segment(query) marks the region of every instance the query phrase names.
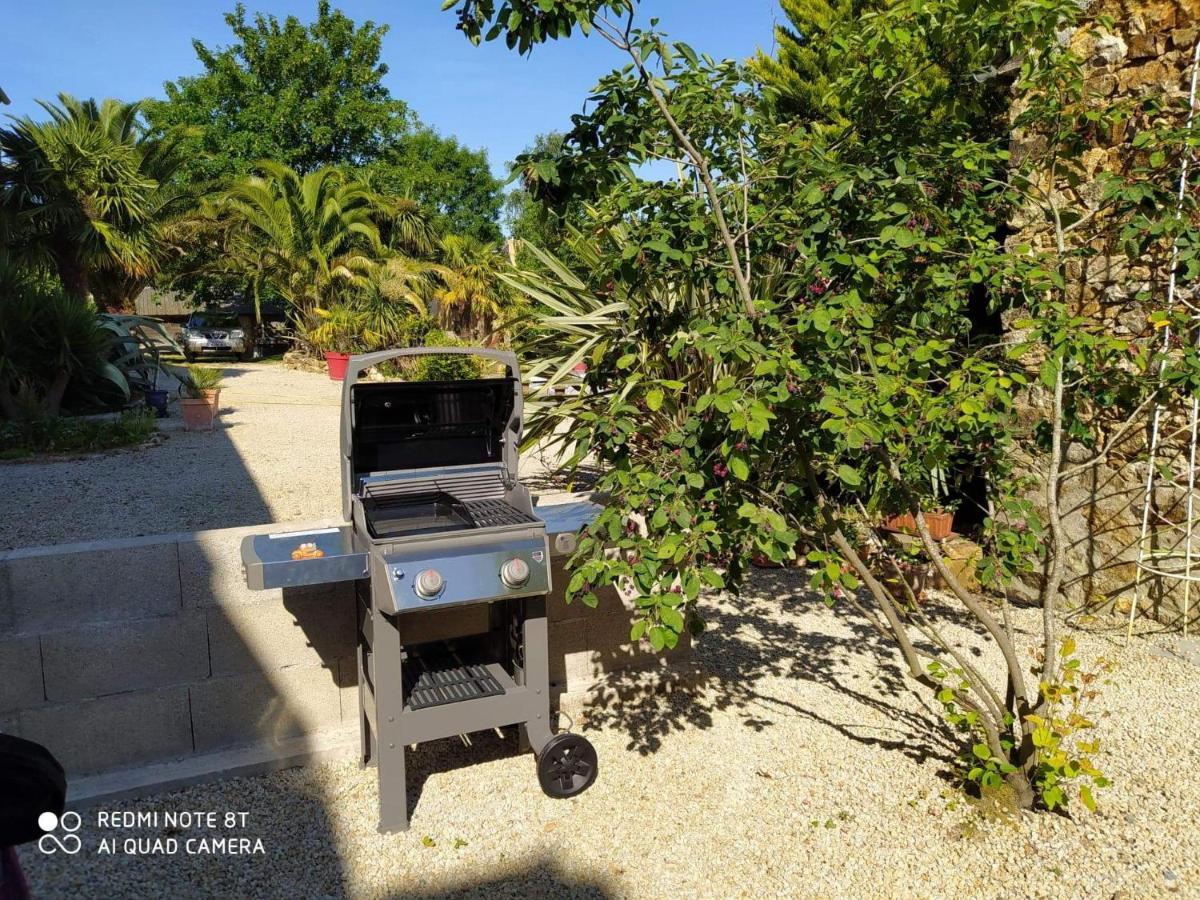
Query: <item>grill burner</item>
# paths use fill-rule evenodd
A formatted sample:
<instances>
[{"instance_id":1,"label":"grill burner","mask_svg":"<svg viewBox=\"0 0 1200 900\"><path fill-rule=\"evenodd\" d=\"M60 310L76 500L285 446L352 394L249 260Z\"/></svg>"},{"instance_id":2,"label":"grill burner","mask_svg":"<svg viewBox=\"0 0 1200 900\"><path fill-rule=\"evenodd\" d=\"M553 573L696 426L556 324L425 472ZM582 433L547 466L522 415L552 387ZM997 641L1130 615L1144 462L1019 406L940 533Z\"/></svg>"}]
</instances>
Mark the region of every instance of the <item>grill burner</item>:
<instances>
[{"instance_id":1,"label":"grill burner","mask_svg":"<svg viewBox=\"0 0 1200 900\"><path fill-rule=\"evenodd\" d=\"M250 536L243 541L242 554L248 585L258 589L355 580L358 603L358 674L363 764L378 766L381 832L408 829L404 747L422 742L507 725L518 725L522 746L535 750L540 786L552 797L572 797L590 786L597 774L596 752L582 736L550 731L546 596L550 590L550 557L544 522L534 516L529 492L517 479L522 407L517 359L510 352L454 348L415 348L351 357L344 382L341 429L343 514L350 524L312 532ZM507 368L504 377L432 382L358 382L363 373L391 359L435 353L466 353L497 360ZM432 611L465 604L488 604L490 631L464 641L417 644L405 639L418 618Z\"/></svg>"}]
</instances>

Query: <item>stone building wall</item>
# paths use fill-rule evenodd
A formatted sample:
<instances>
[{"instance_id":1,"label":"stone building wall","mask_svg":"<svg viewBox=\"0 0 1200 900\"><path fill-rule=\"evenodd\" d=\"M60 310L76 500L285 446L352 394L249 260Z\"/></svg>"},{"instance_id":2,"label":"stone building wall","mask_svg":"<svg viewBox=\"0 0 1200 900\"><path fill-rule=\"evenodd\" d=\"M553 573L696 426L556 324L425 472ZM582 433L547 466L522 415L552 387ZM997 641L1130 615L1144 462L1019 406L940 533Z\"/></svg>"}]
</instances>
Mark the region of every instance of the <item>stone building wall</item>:
<instances>
[{"instance_id":1,"label":"stone building wall","mask_svg":"<svg viewBox=\"0 0 1200 900\"><path fill-rule=\"evenodd\" d=\"M1101 172L1128 172L1143 162L1132 142L1139 129L1150 122L1145 99L1168 100L1179 124L1186 112L1195 46L1200 32L1200 0L1095 0L1087 5L1085 23L1062 38L1085 62L1085 87L1090 103L1100 106L1130 102L1134 112L1127 120L1089 135L1076 172L1052 185L1048 175L1043 187L1052 190L1058 205L1087 213L1102 205L1101 188L1096 179ZM1128 610L1133 597L1148 465L1146 460L1150 415L1146 414L1146 427L1135 430L1110 463L1064 486L1065 525L1071 543L1066 591L1072 604ZM1070 297L1083 315L1100 319L1111 333L1142 338L1150 332L1148 312L1165 304L1170 255L1162 253L1130 263L1102 215L1095 218L1086 258L1072 260L1068 268ZM1178 472L1186 467L1186 416L1178 410L1164 418L1164 452L1161 456ZM1053 237L1039 214L1032 213L1013 222L1009 246L1052 247ZM1178 583L1154 581L1140 593L1149 599L1158 618L1177 622L1180 611ZM1185 493L1164 484L1156 489L1157 508L1166 521L1182 522ZM1036 148L1036 136L1013 133L1014 159ZM1179 537L1164 533L1159 539L1159 549L1178 543ZM1068 455L1077 463L1089 455L1082 447L1072 447ZM1189 287L1181 284L1178 297L1190 298ZM1200 184L1200 169L1193 169L1193 184ZM1045 399L1033 399L1027 413ZM1138 299L1149 291L1150 302Z\"/></svg>"}]
</instances>

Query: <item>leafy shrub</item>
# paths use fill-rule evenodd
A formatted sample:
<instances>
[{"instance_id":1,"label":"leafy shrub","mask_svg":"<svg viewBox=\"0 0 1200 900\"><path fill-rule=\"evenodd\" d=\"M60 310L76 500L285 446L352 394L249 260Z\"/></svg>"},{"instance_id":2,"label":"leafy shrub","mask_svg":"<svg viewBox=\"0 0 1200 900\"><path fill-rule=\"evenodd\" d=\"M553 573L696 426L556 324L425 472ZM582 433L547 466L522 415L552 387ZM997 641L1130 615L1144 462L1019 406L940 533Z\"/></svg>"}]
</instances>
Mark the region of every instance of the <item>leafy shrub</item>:
<instances>
[{"instance_id":1,"label":"leafy shrub","mask_svg":"<svg viewBox=\"0 0 1200 900\"><path fill-rule=\"evenodd\" d=\"M420 356L416 361L409 376L411 380L434 381L466 380L479 378L482 371L482 364L478 357L459 354ZM433 347L465 347L470 345L449 335L439 329L430 329L425 336L424 346Z\"/></svg>"},{"instance_id":2,"label":"leafy shrub","mask_svg":"<svg viewBox=\"0 0 1200 900\"><path fill-rule=\"evenodd\" d=\"M43 279L17 273L9 268L0 268L0 410L5 418L14 419L32 412L36 417L57 415L68 384L77 374L104 369L103 342L94 308L67 296Z\"/></svg>"},{"instance_id":3,"label":"leafy shrub","mask_svg":"<svg viewBox=\"0 0 1200 900\"><path fill-rule=\"evenodd\" d=\"M151 410L129 410L116 419L71 418L67 417L26 421L0 421L0 459L15 459L37 454L94 452L144 443L156 430L155 419Z\"/></svg>"}]
</instances>

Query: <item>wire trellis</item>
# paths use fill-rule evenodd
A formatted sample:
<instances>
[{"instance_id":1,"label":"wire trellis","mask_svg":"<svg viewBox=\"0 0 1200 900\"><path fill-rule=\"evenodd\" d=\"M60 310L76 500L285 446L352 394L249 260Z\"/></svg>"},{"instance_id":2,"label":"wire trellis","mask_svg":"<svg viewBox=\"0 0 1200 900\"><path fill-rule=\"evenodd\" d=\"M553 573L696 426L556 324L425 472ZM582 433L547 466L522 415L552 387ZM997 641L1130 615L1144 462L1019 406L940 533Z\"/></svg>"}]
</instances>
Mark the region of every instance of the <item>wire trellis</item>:
<instances>
[{"instance_id":1,"label":"wire trellis","mask_svg":"<svg viewBox=\"0 0 1200 900\"><path fill-rule=\"evenodd\" d=\"M1169 419L1171 410L1157 402L1152 412L1148 467L1143 503L1133 599L1129 611L1126 640L1131 638L1135 620L1141 607L1144 575L1182 583L1182 627L1184 636L1188 636L1192 586L1200 581L1200 549L1193 545L1199 529L1196 520L1197 440L1200 429L1200 395L1192 395L1187 426L1163 437L1164 420ZM1172 243L1166 310L1173 313L1178 305L1186 306L1196 324L1200 326L1200 309L1179 295L1177 279L1179 248L1177 238ZM1173 522L1156 508L1156 491L1163 485L1185 491L1185 514L1182 522ZM1158 461L1164 444L1168 445L1185 434L1188 440L1186 472L1159 471ZM1198 77L1200 73L1200 40L1197 40L1192 59L1188 112L1185 127L1188 134L1192 131L1196 115ZM1181 160L1177 191L1177 214L1182 215L1193 157L1190 149ZM1163 328L1162 348L1164 358L1172 340L1170 324ZM1161 382L1165 367L1165 357L1157 373ZM1200 347L1200 327L1196 327L1195 339Z\"/></svg>"}]
</instances>

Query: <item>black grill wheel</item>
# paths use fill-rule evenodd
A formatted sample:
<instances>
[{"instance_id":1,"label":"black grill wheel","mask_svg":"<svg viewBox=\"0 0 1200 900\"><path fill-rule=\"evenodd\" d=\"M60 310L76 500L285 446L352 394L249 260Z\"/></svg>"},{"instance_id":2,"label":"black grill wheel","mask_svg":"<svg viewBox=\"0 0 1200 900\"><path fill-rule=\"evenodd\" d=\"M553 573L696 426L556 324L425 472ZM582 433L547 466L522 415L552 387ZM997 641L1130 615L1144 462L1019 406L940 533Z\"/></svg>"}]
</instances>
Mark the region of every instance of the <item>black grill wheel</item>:
<instances>
[{"instance_id":1,"label":"black grill wheel","mask_svg":"<svg viewBox=\"0 0 1200 900\"><path fill-rule=\"evenodd\" d=\"M598 774L598 758L593 745L585 738L577 734L564 732L553 736L543 748L537 759L537 770L539 782L544 792L552 798L563 799L578 795L592 785Z\"/></svg>"}]
</instances>

